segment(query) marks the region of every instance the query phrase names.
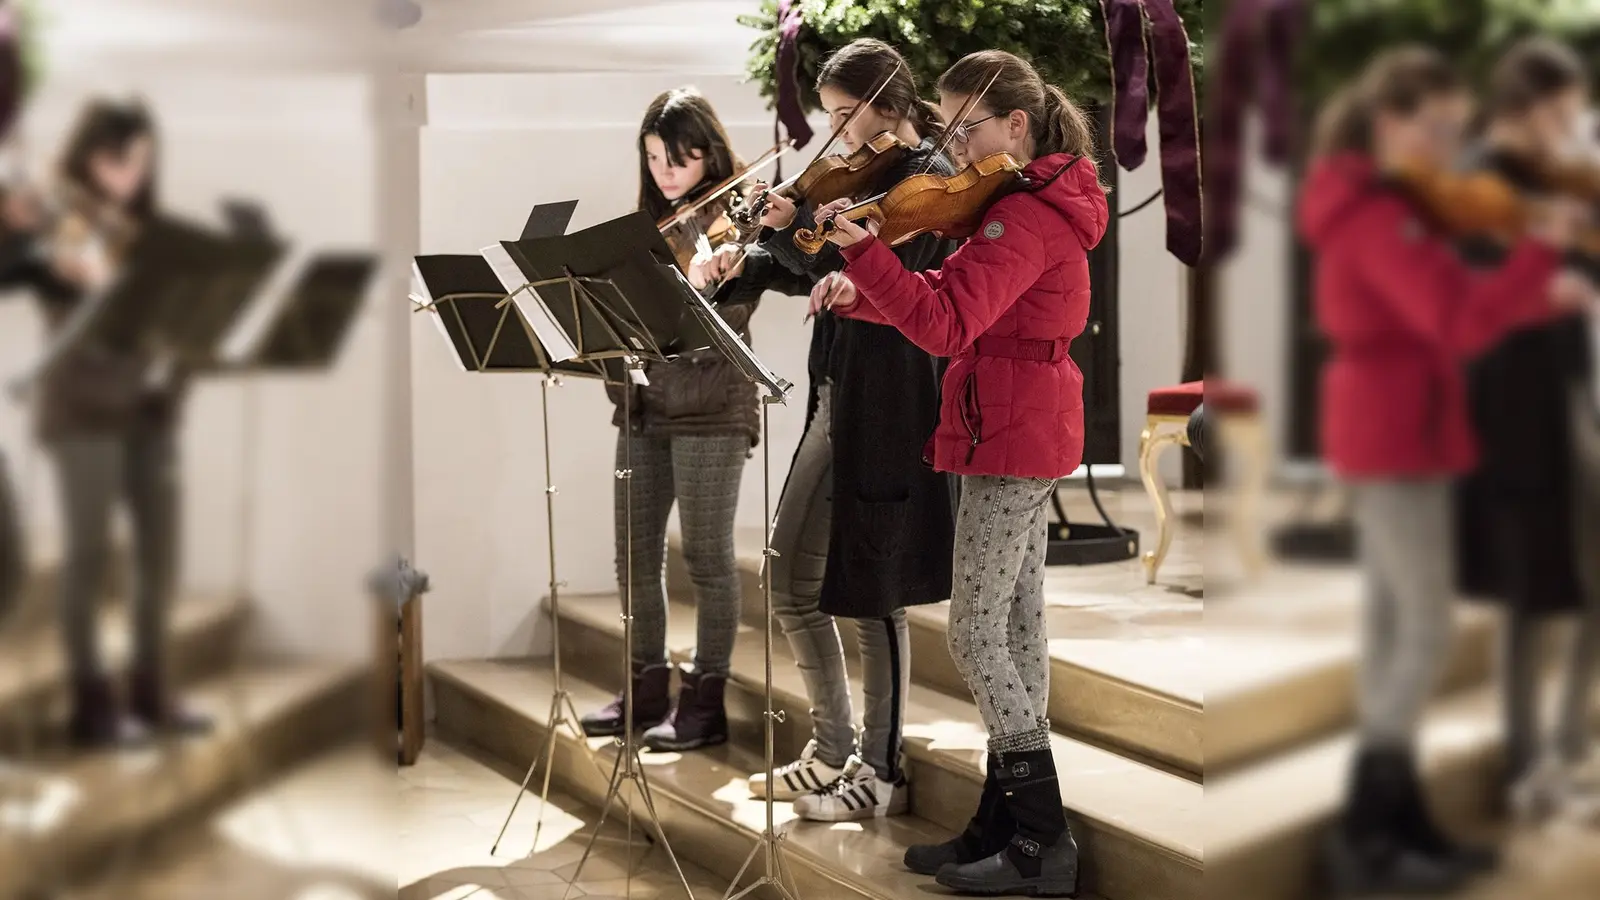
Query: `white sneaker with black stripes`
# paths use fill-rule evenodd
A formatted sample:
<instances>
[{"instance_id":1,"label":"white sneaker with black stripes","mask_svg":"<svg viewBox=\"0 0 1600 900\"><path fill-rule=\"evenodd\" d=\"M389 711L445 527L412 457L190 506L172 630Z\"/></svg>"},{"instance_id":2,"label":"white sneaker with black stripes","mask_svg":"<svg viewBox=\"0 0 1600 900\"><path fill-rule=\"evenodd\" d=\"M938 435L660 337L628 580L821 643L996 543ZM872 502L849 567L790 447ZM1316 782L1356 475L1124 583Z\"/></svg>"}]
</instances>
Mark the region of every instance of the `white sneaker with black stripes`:
<instances>
[{"instance_id":1,"label":"white sneaker with black stripes","mask_svg":"<svg viewBox=\"0 0 1600 900\"><path fill-rule=\"evenodd\" d=\"M794 800L830 786L844 774L845 769L831 766L816 758L818 743L813 739L806 746L799 759L777 768L774 773L776 788L773 799L781 802ZM767 772L753 774L749 780L750 791L754 797L765 799L767 795Z\"/></svg>"},{"instance_id":2,"label":"white sneaker with black stripes","mask_svg":"<svg viewBox=\"0 0 1600 900\"><path fill-rule=\"evenodd\" d=\"M846 765L844 774L831 786L799 798L794 803L795 812L802 819L812 821L848 821L905 814L908 809L909 786L903 774L894 782L880 779L873 767L853 755Z\"/></svg>"}]
</instances>

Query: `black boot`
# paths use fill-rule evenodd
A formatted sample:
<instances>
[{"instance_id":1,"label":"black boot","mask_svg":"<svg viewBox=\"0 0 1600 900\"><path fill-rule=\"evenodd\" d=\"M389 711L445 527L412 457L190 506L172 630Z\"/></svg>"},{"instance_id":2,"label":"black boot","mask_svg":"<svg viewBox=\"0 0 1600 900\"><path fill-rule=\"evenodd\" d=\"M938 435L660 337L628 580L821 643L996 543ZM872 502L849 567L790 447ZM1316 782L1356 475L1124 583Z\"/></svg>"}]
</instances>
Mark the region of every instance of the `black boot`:
<instances>
[{"instance_id":1,"label":"black boot","mask_svg":"<svg viewBox=\"0 0 1600 900\"><path fill-rule=\"evenodd\" d=\"M139 667L131 674L129 684L129 708L132 715L147 729L155 733L177 735L192 735L208 733L214 728L211 718L186 710L167 689L167 680L159 667Z\"/></svg>"},{"instance_id":2,"label":"black boot","mask_svg":"<svg viewBox=\"0 0 1600 900\"><path fill-rule=\"evenodd\" d=\"M641 732L662 722L670 712L670 682L671 668L666 664L657 664L635 669L633 677L634 728ZM613 701L601 710L583 716L580 723L585 734L590 737L614 737L624 733L624 697L620 692Z\"/></svg>"},{"instance_id":3,"label":"black boot","mask_svg":"<svg viewBox=\"0 0 1600 900\"><path fill-rule=\"evenodd\" d=\"M997 778L1003 801L1016 825L1005 849L971 863L944 866L937 875L937 883L962 893L987 896L1014 895L1049 897L1076 897L1078 876L1078 849L1064 816L1052 753L1048 750L998 754Z\"/></svg>"},{"instance_id":4,"label":"black boot","mask_svg":"<svg viewBox=\"0 0 1600 900\"><path fill-rule=\"evenodd\" d=\"M945 864L960 865L976 861L999 852L1004 848L1015 829L1015 824L1004 802L997 777L997 762L994 754L989 754L986 765L987 773L977 811L961 834L941 844L913 845L905 852L904 865L911 871L924 875L936 875Z\"/></svg>"},{"instance_id":5,"label":"black boot","mask_svg":"<svg viewBox=\"0 0 1600 900\"><path fill-rule=\"evenodd\" d=\"M77 749L91 750L138 746L146 741L148 736L138 723L122 713L109 679L97 677L75 679L73 687L73 706L68 728L68 740Z\"/></svg>"},{"instance_id":6,"label":"black boot","mask_svg":"<svg viewBox=\"0 0 1600 900\"><path fill-rule=\"evenodd\" d=\"M1412 810L1414 769L1406 751L1372 750L1362 752L1355 762L1345 811L1327 839L1324 854L1328 879L1336 897L1400 894L1448 894L1464 886L1469 872L1455 860L1428 852L1412 833L1416 826L1416 813ZM1416 802L1420 802L1420 791L1415 791Z\"/></svg>"},{"instance_id":7,"label":"black boot","mask_svg":"<svg viewBox=\"0 0 1600 900\"><path fill-rule=\"evenodd\" d=\"M1483 874L1498 868L1499 854L1495 848L1460 844L1444 833L1434 818L1425 798L1422 784L1414 757L1410 754L1395 751L1395 759L1382 764L1394 766L1403 791L1399 816L1402 832L1412 846L1431 857L1445 861L1469 875Z\"/></svg>"},{"instance_id":8,"label":"black boot","mask_svg":"<svg viewBox=\"0 0 1600 900\"><path fill-rule=\"evenodd\" d=\"M726 743L728 739L728 724L724 702L726 675L693 672L686 665L680 674L681 688L677 704L668 720L644 732L643 745L652 751L679 752Z\"/></svg>"}]
</instances>

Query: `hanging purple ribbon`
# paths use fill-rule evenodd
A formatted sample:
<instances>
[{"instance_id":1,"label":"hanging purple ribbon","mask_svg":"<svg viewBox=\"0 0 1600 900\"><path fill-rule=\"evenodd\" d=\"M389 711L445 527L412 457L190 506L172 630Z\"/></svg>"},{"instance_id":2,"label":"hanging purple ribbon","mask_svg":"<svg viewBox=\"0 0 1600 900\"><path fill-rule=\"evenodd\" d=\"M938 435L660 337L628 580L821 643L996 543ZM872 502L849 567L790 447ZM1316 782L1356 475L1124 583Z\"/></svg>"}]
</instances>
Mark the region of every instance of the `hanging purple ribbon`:
<instances>
[{"instance_id":1,"label":"hanging purple ribbon","mask_svg":"<svg viewBox=\"0 0 1600 900\"><path fill-rule=\"evenodd\" d=\"M1100 0L1106 26L1107 46L1112 68L1113 108L1113 152L1121 167L1132 171L1144 163L1147 154L1146 127L1148 112L1148 67L1143 15L1140 0Z\"/></svg>"},{"instance_id":2,"label":"hanging purple ribbon","mask_svg":"<svg viewBox=\"0 0 1600 900\"><path fill-rule=\"evenodd\" d=\"M1208 260L1219 261L1237 245L1240 201L1246 156L1243 124L1251 107L1260 108L1263 131L1263 155L1267 161L1281 165L1291 157L1296 137L1291 66L1305 22L1306 4L1301 0L1234 0L1224 21L1220 50L1212 66L1216 74L1208 99L1205 168L1205 247Z\"/></svg>"},{"instance_id":3,"label":"hanging purple ribbon","mask_svg":"<svg viewBox=\"0 0 1600 900\"><path fill-rule=\"evenodd\" d=\"M779 38L775 61L777 81L777 120L775 124L775 144L780 137L776 132L780 123L788 137L796 142L797 149L805 146L813 137L813 130L808 123L801 103L798 76L799 60L797 46L798 36L803 23L803 12L799 0L779 0L778 9Z\"/></svg>"},{"instance_id":4,"label":"hanging purple ribbon","mask_svg":"<svg viewBox=\"0 0 1600 900\"><path fill-rule=\"evenodd\" d=\"M1144 8L1149 18L1157 96L1163 190L1167 219L1167 249L1184 264L1194 266L1200 263L1203 235L1202 214L1201 160L1198 115L1187 32L1171 0L1145 0Z\"/></svg>"},{"instance_id":5,"label":"hanging purple ribbon","mask_svg":"<svg viewBox=\"0 0 1600 900\"><path fill-rule=\"evenodd\" d=\"M5 140L21 108L23 88L23 72L19 28L17 16L12 4L0 0L0 140Z\"/></svg>"}]
</instances>

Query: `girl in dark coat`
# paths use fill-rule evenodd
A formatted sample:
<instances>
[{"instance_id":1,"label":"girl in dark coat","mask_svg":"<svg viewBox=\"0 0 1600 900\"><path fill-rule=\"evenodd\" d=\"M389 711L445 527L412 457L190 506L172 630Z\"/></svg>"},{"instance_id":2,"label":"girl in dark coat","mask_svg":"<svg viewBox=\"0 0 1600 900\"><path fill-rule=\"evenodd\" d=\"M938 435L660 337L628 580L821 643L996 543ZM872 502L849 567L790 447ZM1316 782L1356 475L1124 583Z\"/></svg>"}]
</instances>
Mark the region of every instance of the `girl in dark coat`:
<instances>
[{"instance_id":1,"label":"girl in dark coat","mask_svg":"<svg viewBox=\"0 0 1600 900\"><path fill-rule=\"evenodd\" d=\"M1049 674L1043 603L1047 510L1058 480L1081 464L1084 427L1081 373L1068 354L1070 343L1085 327L1091 302L1087 252L1104 236L1109 210L1094 158L1088 121L1059 89L1045 85L1029 63L1005 52L986 51L964 57L940 78L941 108L952 118L973 97L978 98L964 122L952 122L956 162L965 165L1005 152L1023 165L1023 183L990 206L978 231L936 270L916 273L900 266L887 245L862 226L839 219L829 239L842 246L846 270L812 292L848 318L891 325L930 354L952 357L942 385L941 412L927 454L937 470L961 475L949 636L953 660L971 689L989 735L990 775L978 814L964 835L942 845L911 847L905 863L916 872L937 873L940 885L981 894L1071 895L1077 886L1077 849L1063 814L1046 717ZM843 202L818 213L825 219L844 207Z\"/></svg>"},{"instance_id":2,"label":"girl in dark coat","mask_svg":"<svg viewBox=\"0 0 1600 900\"><path fill-rule=\"evenodd\" d=\"M65 570L60 585L59 610L71 673L73 705L68 735L76 745L93 748L136 740L145 729L192 731L208 727L207 722L178 708L166 679L164 641L177 568L178 504L176 421L184 390L181 377L151 387L151 362L139 349L93 341L72 347L47 369L36 392L38 435L56 464L66 532ZM49 332L58 334L90 290L106 281L143 223L155 215L155 128L147 111L138 105L96 100L88 106L69 139L60 170L64 212L28 255L7 273L8 281L30 285L42 304ZM133 598L134 652L125 719L98 653L98 612L111 555L111 516L117 500L126 500L133 526L138 575Z\"/></svg>"},{"instance_id":3,"label":"girl in dark coat","mask_svg":"<svg viewBox=\"0 0 1600 900\"><path fill-rule=\"evenodd\" d=\"M920 447L937 419L939 361L889 327L845 320L825 312L817 317L812 334L807 424L779 503L772 539L778 555L771 563L775 612L800 665L812 706L814 736L799 759L778 768L771 790L778 799L792 799L801 818L834 821L900 814L906 810L908 790L901 764L902 729L911 662L905 607L945 601L949 597L952 506L949 481L923 464ZM847 153L890 131L913 149L874 188L882 191L918 171L951 172L948 161L933 148L940 131L937 111L920 99L909 68L902 67L840 139ZM817 88L835 129L870 96L872 88L902 61L897 51L880 41L863 38L837 51L821 67ZM794 232L813 223L811 209L774 197L763 224L776 230L761 245L779 263L811 282L844 265L834 247L811 256L795 248ZM859 744L840 635L834 616L855 618L865 695ZM950 244L928 235L900 247L896 264L916 269L939 263ZM764 772L750 779L757 796L770 789Z\"/></svg>"},{"instance_id":4,"label":"girl in dark coat","mask_svg":"<svg viewBox=\"0 0 1600 900\"><path fill-rule=\"evenodd\" d=\"M1585 606L1580 566L1583 555L1600 555L1600 549L1578 543L1573 528L1580 496L1571 397L1574 386L1588 385L1593 371L1587 318L1574 314L1513 335L1470 367L1469 386L1477 434L1483 451L1479 466L1462 482L1459 494L1461 582L1465 593L1489 596L1509 604L1503 647L1503 706L1507 739L1505 783L1514 784L1526 776L1541 753L1538 690L1543 661L1539 649L1542 624L1552 615L1576 612ZM1548 191L1534 167L1534 160L1562 158L1575 143L1594 140L1581 133L1590 77L1578 53L1554 41L1531 39L1511 48L1493 71L1484 138L1469 160L1475 167L1497 173L1532 196ZM1573 678L1547 773L1581 760L1589 747L1586 678ZM1503 250L1491 244L1475 243L1465 248L1471 262L1489 267L1503 258ZM1581 641L1575 671L1591 668L1594 651ZM1570 263L1594 277L1597 263L1574 256Z\"/></svg>"},{"instance_id":5,"label":"girl in dark coat","mask_svg":"<svg viewBox=\"0 0 1600 900\"><path fill-rule=\"evenodd\" d=\"M724 693L741 607L732 533L744 464L759 435L756 388L715 349L692 352L665 364L646 364L647 385L608 385L618 428L616 469L631 468L631 543L629 539L629 481L617 480L615 498L616 563L619 586L631 575L635 623L632 653L635 728L646 729L641 742L649 749L683 751L727 741ZM640 169L639 208L658 221L728 178L741 166L710 103L691 87L660 94L648 108L638 134ZM665 234L693 286L700 290L719 282L710 301L732 328L748 341L748 322L775 269L764 256L748 261L745 277L730 280L699 240L725 210L719 199ZM698 635L694 665L683 670L678 702L672 703L666 648L665 546L668 517L675 503L680 511L686 561L696 592ZM586 734L611 736L624 732L622 694L611 703L581 720Z\"/></svg>"},{"instance_id":6,"label":"girl in dark coat","mask_svg":"<svg viewBox=\"0 0 1600 900\"><path fill-rule=\"evenodd\" d=\"M1315 158L1300 197L1299 229L1317 256L1314 286L1318 321L1334 352L1323 374L1322 451L1330 469L1353 487L1368 594L1360 689L1360 743L1344 812L1325 848L1336 894L1445 893L1495 862L1492 852L1457 845L1441 832L1427 811L1415 760L1415 739L1449 641L1453 597L1451 507L1453 479L1473 467L1477 454L1461 365L1515 330L1549 320L1580 300L1578 283L1558 274L1562 253L1576 231L1580 209L1560 205L1542 213L1494 272L1474 272L1391 172L1413 166L1447 169L1455 162L1472 105L1462 82L1445 58L1426 48L1405 48L1382 54L1324 110Z\"/></svg>"}]
</instances>

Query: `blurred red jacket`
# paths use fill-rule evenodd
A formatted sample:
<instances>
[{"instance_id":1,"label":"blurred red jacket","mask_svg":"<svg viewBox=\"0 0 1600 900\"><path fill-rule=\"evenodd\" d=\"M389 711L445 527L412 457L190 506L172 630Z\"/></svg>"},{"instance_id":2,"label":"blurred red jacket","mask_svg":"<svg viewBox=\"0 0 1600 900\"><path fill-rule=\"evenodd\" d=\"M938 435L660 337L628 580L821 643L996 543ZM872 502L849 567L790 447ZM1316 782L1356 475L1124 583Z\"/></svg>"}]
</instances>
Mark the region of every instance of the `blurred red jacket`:
<instances>
[{"instance_id":1,"label":"blurred red jacket","mask_svg":"<svg viewBox=\"0 0 1600 900\"><path fill-rule=\"evenodd\" d=\"M1509 331L1556 316L1548 298L1550 281L1560 263L1559 251L1530 240L1519 242L1500 269L1473 272L1446 237L1431 227L1401 191L1384 183L1368 156L1344 153L1318 161L1304 184L1298 212L1300 230L1316 257L1314 288L1316 320L1331 344L1331 357L1322 374L1321 435L1323 459L1333 472L1346 478L1443 477L1473 468L1477 454L1465 393L1463 361L1489 348Z\"/></svg>"},{"instance_id":2,"label":"blurred red jacket","mask_svg":"<svg viewBox=\"0 0 1600 900\"><path fill-rule=\"evenodd\" d=\"M1055 153L1030 162L1023 174L1041 188L1009 194L991 205L976 233L934 271L909 273L885 244L875 238L845 248L846 272L858 289L858 302L837 312L845 316L894 326L929 355L951 358L943 382L939 423L925 453L936 470L965 475L998 475L1052 479L1072 473L1081 461L1084 443L1083 378L1068 352L1071 340L1084 330L1091 306L1087 250L1097 244L1107 228L1108 202L1092 161Z\"/></svg>"}]
</instances>

